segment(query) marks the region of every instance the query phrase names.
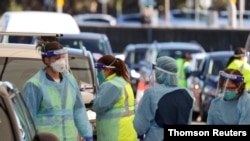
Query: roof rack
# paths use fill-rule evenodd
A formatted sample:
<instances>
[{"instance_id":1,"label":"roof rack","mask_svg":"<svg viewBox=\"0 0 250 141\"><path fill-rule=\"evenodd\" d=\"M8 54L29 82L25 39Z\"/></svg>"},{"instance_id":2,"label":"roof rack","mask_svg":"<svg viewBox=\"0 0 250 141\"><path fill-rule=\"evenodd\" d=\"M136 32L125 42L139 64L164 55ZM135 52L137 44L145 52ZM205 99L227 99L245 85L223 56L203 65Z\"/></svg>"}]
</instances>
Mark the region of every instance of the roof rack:
<instances>
[{"instance_id":1,"label":"roof rack","mask_svg":"<svg viewBox=\"0 0 250 141\"><path fill-rule=\"evenodd\" d=\"M41 36L56 37L60 37L64 35L60 33L39 33L33 32L35 33L31 32L0 32L0 35L4 35L17 36Z\"/></svg>"}]
</instances>

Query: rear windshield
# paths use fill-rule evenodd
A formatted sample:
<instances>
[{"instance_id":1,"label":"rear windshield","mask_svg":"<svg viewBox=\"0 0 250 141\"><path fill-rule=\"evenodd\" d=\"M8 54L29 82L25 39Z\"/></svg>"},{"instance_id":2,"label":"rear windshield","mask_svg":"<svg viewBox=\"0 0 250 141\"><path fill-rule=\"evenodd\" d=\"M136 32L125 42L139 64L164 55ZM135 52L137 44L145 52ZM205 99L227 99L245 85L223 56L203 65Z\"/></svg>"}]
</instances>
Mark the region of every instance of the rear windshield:
<instances>
[{"instance_id":1,"label":"rear windshield","mask_svg":"<svg viewBox=\"0 0 250 141\"><path fill-rule=\"evenodd\" d=\"M178 50L180 49L176 50L172 49L171 50L167 49L160 49L162 50L158 50L158 54L157 58L163 56L169 56L175 58L177 58L182 55L186 53L189 53L190 54L204 52L201 50L197 50L199 49L193 50Z\"/></svg>"}]
</instances>

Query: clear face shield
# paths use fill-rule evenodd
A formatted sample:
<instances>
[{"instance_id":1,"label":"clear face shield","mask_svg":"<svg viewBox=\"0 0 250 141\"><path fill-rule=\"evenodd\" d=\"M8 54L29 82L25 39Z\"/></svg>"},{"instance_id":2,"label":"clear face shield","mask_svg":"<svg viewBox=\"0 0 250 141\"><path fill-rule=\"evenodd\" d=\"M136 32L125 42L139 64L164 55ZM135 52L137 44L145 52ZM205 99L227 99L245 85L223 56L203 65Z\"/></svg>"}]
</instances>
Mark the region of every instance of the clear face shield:
<instances>
[{"instance_id":1,"label":"clear face shield","mask_svg":"<svg viewBox=\"0 0 250 141\"><path fill-rule=\"evenodd\" d=\"M105 77L103 73L101 73L101 70L107 68L111 68L111 69L115 68L115 66L107 65L101 63L97 63L96 62L95 67L97 70L97 75L99 83L100 85L105 79Z\"/></svg>"},{"instance_id":2,"label":"clear face shield","mask_svg":"<svg viewBox=\"0 0 250 141\"><path fill-rule=\"evenodd\" d=\"M151 73L152 71L150 79L152 84L157 83L156 80L156 72L157 74L156 70L160 71L161 72L165 73L169 75L175 76L178 74L176 73L175 73L168 71L156 66L155 64L152 64L152 69Z\"/></svg>"},{"instance_id":3,"label":"clear face shield","mask_svg":"<svg viewBox=\"0 0 250 141\"><path fill-rule=\"evenodd\" d=\"M68 51L65 47L64 49L55 50L51 50L44 52L42 52L40 53L46 57L53 57L60 56L60 59L56 60L55 62L51 63L51 66L55 71L60 72L71 72L69 65L68 58Z\"/></svg>"},{"instance_id":4,"label":"clear face shield","mask_svg":"<svg viewBox=\"0 0 250 141\"><path fill-rule=\"evenodd\" d=\"M236 85L236 83L241 83L243 86L244 81L244 77L243 77L239 75L232 74L222 71L220 71L219 74L219 79L218 83L217 92L218 93L223 96L224 100L228 100L226 101L237 99L239 95L238 96L239 90L239 86Z\"/></svg>"},{"instance_id":5,"label":"clear face shield","mask_svg":"<svg viewBox=\"0 0 250 141\"><path fill-rule=\"evenodd\" d=\"M245 44L246 58L247 58L246 61L249 65L250 63L250 34L249 34Z\"/></svg>"}]
</instances>

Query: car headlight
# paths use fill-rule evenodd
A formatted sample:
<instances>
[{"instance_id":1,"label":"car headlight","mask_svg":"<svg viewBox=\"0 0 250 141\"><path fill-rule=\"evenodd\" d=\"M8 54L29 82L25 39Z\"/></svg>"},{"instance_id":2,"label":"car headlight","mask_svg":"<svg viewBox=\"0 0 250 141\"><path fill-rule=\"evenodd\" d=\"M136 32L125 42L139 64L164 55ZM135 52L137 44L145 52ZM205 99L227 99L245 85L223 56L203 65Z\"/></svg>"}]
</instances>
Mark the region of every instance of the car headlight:
<instances>
[{"instance_id":1,"label":"car headlight","mask_svg":"<svg viewBox=\"0 0 250 141\"><path fill-rule=\"evenodd\" d=\"M139 79L140 77L140 73L139 73L133 69L132 69L130 73L131 73L131 77L134 78Z\"/></svg>"}]
</instances>

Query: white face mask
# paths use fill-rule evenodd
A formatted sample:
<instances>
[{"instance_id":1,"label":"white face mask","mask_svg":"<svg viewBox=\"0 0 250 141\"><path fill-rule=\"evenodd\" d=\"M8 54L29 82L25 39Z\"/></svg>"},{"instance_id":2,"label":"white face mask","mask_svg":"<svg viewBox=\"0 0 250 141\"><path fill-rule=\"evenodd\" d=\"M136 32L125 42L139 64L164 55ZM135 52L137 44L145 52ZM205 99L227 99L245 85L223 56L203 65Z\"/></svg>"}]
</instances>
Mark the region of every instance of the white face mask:
<instances>
[{"instance_id":1,"label":"white face mask","mask_svg":"<svg viewBox=\"0 0 250 141\"><path fill-rule=\"evenodd\" d=\"M50 65L55 72L61 72L65 71L66 65L66 63L64 59L62 58L60 59L59 59L52 63Z\"/></svg>"}]
</instances>

